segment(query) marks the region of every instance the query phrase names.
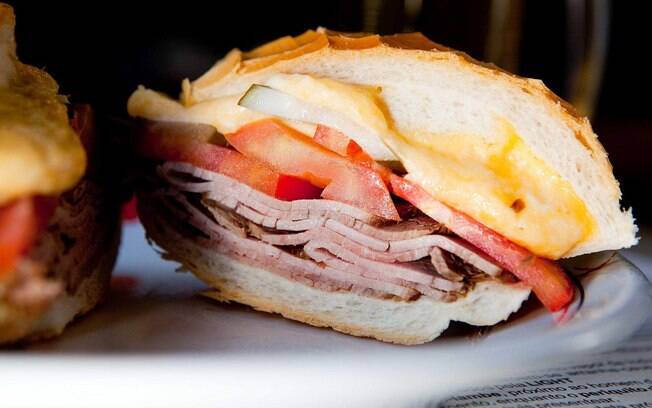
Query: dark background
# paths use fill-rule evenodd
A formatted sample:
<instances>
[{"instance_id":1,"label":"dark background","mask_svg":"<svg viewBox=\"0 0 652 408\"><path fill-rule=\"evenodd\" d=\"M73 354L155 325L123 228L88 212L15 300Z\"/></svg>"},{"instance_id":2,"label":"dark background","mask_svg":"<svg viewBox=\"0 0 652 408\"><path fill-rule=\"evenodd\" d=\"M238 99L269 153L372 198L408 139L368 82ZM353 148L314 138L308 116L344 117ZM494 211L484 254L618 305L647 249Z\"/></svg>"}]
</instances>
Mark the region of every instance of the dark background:
<instances>
[{"instance_id":1,"label":"dark background","mask_svg":"<svg viewBox=\"0 0 652 408\"><path fill-rule=\"evenodd\" d=\"M16 9L18 52L23 61L46 69L59 81L62 93L72 95L72 101L92 102L103 114L124 116L127 97L139 83L177 95L182 77L196 78L231 48L249 49L263 42L288 34L295 35L320 25L343 31L371 30L385 33L420 30L436 41L467 52L476 58L484 59L483 46L487 36L490 0L423 0L418 15L405 13L405 1L338 1L202 1L188 0L173 3L136 1L21 1L9 2ZM634 206L636 217L646 222L652 222L648 190L652 187L652 105L649 101L652 89L646 55L650 47L652 2L606 1L610 11L609 45L602 83L592 119L594 127L608 151L624 192L624 204ZM518 63L514 68L522 75L540 78L556 93L565 95L567 84L565 73L568 57L567 2L560 0L518 2L521 26L518 48L510 51L518 53Z\"/></svg>"}]
</instances>

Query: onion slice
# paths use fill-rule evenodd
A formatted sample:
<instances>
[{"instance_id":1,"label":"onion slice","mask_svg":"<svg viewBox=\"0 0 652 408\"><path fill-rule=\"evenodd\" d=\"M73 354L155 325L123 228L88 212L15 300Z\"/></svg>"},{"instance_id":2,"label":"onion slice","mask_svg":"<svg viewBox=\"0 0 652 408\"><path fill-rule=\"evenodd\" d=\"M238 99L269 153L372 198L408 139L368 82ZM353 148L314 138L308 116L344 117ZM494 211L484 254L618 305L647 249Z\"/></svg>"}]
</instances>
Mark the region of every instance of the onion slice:
<instances>
[{"instance_id":1,"label":"onion slice","mask_svg":"<svg viewBox=\"0 0 652 408\"><path fill-rule=\"evenodd\" d=\"M238 105L252 110L285 119L290 120L315 124L321 124L335 129L345 134L355 141L367 153L376 160L389 157L399 161L395 154L384 144L383 139L372 130L360 125L338 112L312 104L287 93L265 85L253 84L238 101Z\"/></svg>"}]
</instances>

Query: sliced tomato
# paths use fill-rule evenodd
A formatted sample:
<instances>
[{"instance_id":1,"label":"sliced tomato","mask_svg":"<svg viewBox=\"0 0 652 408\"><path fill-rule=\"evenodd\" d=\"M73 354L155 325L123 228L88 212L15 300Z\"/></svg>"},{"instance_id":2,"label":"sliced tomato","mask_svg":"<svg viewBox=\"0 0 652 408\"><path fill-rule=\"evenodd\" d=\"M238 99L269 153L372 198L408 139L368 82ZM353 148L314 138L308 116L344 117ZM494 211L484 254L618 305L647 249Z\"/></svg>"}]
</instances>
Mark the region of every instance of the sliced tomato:
<instances>
[{"instance_id":1,"label":"sliced tomato","mask_svg":"<svg viewBox=\"0 0 652 408\"><path fill-rule=\"evenodd\" d=\"M322 189L314 185L309 182L299 178L282 174L280 174L278 180L275 195L276 198L287 201L291 201L301 199L316 199L320 197L322 192Z\"/></svg>"},{"instance_id":2,"label":"sliced tomato","mask_svg":"<svg viewBox=\"0 0 652 408\"><path fill-rule=\"evenodd\" d=\"M382 177L375 171L326 149L311 138L273 119L264 119L244 126L234 133L225 135L229 143L245 156L265 162L281 173L304 179L317 186L324 187L322 194L323 198L344 202L386 219L399 220L400 218Z\"/></svg>"},{"instance_id":3,"label":"sliced tomato","mask_svg":"<svg viewBox=\"0 0 652 408\"><path fill-rule=\"evenodd\" d=\"M426 191L419 186L401 177L394 175L391 180L391 187L395 194L411 203L433 219L443 224L456 234L484 252L504 268L532 288L535 294L545 307L551 311L558 311L570 304L575 294L575 287L564 270L555 262L535 255L526 249L510 241L506 238L462 213L451 208L435 199Z\"/></svg>"},{"instance_id":4,"label":"sliced tomato","mask_svg":"<svg viewBox=\"0 0 652 408\"><path fill-rule=\"evenodd\" d=\"M305 181L281 174L266 164L254 158L247 157L233 149L210 143L215 129L207 129L201 126L181 124L153 124L146 127L139 136L136 148L139 152L147 157L160 160L186 162L201 168L223 174L246 184L266 194L284 200L305 199L319 197L315 190L322 191ZM288 191L293 187L295 191Z\"/></svg>"},{"instance_id":5,"label":"sliced tomato","mask_svg":"<svg viewBox=\"0 0 652 408\"><path fill-rule=\"evenodd\" d=\"M0 278L11 272L19 258L27 251L36 239L39 227L34 201L30 198L24 198L14 201L7 205L0 207Z\"/></svg>"},{"instance_id":6,"label":"sliced tomato","mask_svg":"<svg viewBox=\"0 0 652 408\"><path fill-rule=\"evenodd\" d=\"M390 182L391 170L379 164L370 156L353 140L348 137L343 133L335 129L322 125L318 125L313 139L318 143L341 156L346 157L377 172L388 186Z\"/></svg>"},{"instance_id":7,"label":"sliced tomato","mask_svg":"<svg viewBox=\"0 0 652 408\"><path fill-rule=\"evenodd\" d=\"M148 126L140 136L137 145L137 150L147 157L160 160L186 162L207 170L221 173L244 183L271 196L275 195L279 174L268 166L257 160L248 158L232 149L216 145L210 143L210 134L198 132L171 131L163 125L160 126Z\"/></svg>"},{"instance_id":8,"label":"sliced tomato","mask_svg":"<svg viewBox=\"0 0 652 408\"><path fill-rule=\"evenodd\" d=\"M318 143L332 151L344 157L350 157L350 154L354 154L360 149L359 145L342 133L332 128L322 125L318 125L313 139Z\"/></svg>"}]
</instances>

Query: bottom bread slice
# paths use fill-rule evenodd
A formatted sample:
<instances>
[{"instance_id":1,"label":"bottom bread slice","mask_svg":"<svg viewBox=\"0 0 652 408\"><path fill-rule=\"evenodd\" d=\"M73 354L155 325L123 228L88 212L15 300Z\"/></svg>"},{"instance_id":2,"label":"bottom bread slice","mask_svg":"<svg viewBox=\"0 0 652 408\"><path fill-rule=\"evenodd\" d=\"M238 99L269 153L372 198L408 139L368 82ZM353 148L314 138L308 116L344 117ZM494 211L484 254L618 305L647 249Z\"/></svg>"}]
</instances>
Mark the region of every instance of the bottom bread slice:
<instances>
[{"instance_id":1,"label":"bottom bread slice","mask_svg":"<svg viewBox=\"0 0 652 408\"><path fill-rule=\"evenodd\" d=\"M480 326L493 325L508 318L511 313L515 312L528 297L530 289L520 284L508 284L491 280L479 282L464 296L452 302L439 301L423 296L414 301L400 301L379 299L349 292L329 292L313 288L263 269L249 265L200 245L195 241L179 234L172 226L174 221L156 215L156 211L151 207L139 212L149 237L167 253L166 257L178 261L215 290L206 294L219 301L233 301L248 305L258 310L280 314L287 318L322 327L330 327L338 331L358 336L370 337L389 342L408 345L425 343L439 336L449 325L452 320Z\"/></svg>"}]
</instances>

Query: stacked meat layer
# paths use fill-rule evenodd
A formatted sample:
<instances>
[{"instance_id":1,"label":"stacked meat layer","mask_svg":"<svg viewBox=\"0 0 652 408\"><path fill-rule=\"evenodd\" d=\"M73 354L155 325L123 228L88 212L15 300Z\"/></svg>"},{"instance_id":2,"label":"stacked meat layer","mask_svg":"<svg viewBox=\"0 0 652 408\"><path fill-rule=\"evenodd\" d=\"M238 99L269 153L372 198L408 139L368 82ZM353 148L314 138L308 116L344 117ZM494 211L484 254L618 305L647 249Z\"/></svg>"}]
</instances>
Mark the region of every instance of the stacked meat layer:
<instances>
[{"instance_id":1,"label":"stacked meat layer","mask_svg":"<svg viewBox=\"0 0 652 408\"><path fill-rule=\"evenodd\" d=\"M501 269L481 252L464 241L452 235L442 226L424 215L414 214L399 222L390 222L343 203L324 199L282 201L255 190L231 178L183 163L167 162L157 169L164 184L154 194L174 216L197 231L195 238L203 244L246 263L260 267L306 285L328 291L350 291L376 297L412 300L422 296L451 301L464 294L476 280L508 278Z\"/></svg>"}]
</instances>

